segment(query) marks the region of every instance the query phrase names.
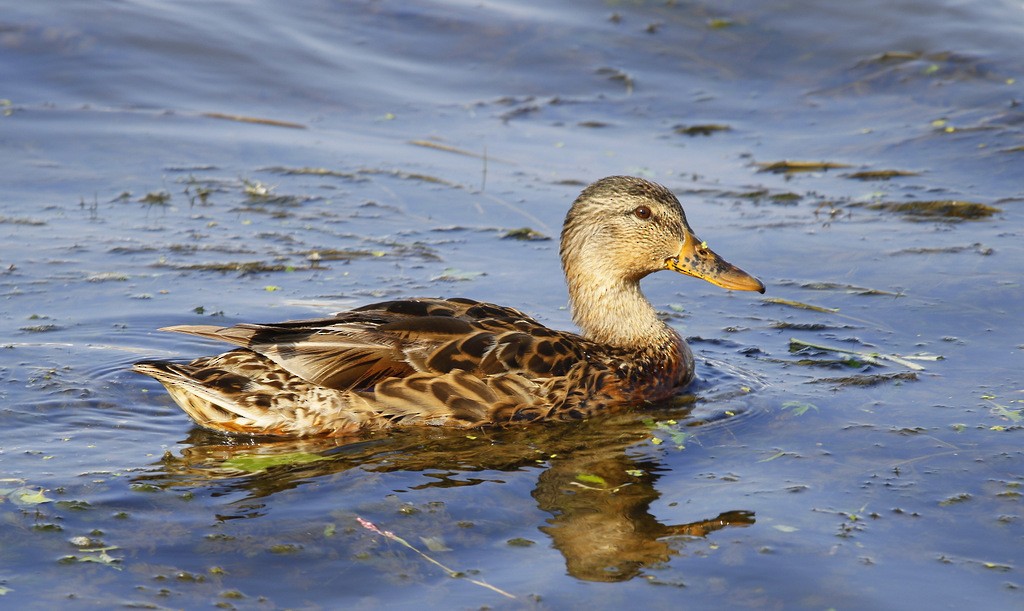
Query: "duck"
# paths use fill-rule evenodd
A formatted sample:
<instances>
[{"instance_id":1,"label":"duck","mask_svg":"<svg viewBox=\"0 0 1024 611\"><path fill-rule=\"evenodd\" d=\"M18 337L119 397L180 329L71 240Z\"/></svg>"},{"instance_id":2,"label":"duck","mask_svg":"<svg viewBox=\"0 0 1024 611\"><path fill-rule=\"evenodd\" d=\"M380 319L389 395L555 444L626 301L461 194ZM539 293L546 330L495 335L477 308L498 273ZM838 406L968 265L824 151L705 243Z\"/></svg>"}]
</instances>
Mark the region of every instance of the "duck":
<instances>
[{"instance_id":1,"label":"duck","mask_svg":"<svg viewBox=\"0 0 1024 611\"><path fill-rule=\"evenodd\" d=\"M683 390L695 377L693 353L681 336L663 320L641 291L640 279L665 269L701 279L728 290L765 292L764 283L717 255L692 231L677 197L667 187L639 177L609 176L585 187L568 210L560 236L560 253L573 320L580 332L551 329L516 308L464 298L407 298L375 303L321 318L265 324L242 323L233 326L179 325L160 329L221 341L237 347L233 350L183 363L154 359L133 364L133 371L155 378L199 426L217 432L258 437L344 437L401 426L435 426L468 428L583 419L665 401Z\"/></svg>"}]
</instances>

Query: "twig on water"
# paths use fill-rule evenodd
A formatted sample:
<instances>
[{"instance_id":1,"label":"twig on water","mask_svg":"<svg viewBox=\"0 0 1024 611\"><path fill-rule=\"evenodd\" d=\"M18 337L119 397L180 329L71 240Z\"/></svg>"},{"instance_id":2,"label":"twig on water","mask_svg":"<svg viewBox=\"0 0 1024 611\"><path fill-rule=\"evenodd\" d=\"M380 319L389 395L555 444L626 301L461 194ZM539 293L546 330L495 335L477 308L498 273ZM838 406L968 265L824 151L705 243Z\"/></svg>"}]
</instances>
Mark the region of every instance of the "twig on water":
<instances>
[{"instance_id":1,"label":"twig on water","mask_svg":"<svg viewBox=\"0 0 1024 611\"><path fill-rule=\"evenodd\" d=\"M486 588L511 599L515 599L515 596L501 589L481 581L468 577L465 573L453 570L420 550L404 539L387 530L382 530L373 523L358 516L356 516L357 521L366 529L398 543L406 547L416 553L423 558L441 569L450 577L455 578L464 578L476 585Z\"/></svg>"},{"instance_id":2,"label":"twig on water","mask_svg":"<svg viewBox=\"0 0 1024 611\"><path fill-rule=\"evenodd\" d=\"M922 371L926 368L910 360L936 361L943 360L943 356L922 354L905 356L901 355L861 351L811 343L791 337L789 345L801 348L811 348L839 353L855 355L871 363L877 364L878 360L886 360L897 363L915 371Z\"/></svg>"}]
</instances>

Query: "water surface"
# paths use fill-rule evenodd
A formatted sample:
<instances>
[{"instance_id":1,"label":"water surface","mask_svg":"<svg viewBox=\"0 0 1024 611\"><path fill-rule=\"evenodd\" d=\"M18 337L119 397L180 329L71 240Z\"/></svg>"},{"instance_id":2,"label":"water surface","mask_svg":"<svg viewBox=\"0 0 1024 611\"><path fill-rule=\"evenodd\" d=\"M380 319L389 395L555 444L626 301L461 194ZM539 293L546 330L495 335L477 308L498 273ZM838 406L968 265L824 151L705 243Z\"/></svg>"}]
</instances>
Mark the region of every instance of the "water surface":
<instances>
[{"instance_id":1,"label":"water surface","mask_svg":"<svg viewBox=\"0 0 1024 611\"><path fill-rule=\"evenodd\" d=\"M573 607L885 608L1020 607L1024 577L1021 284L1023 24L1020 3L917 2L825 6L810 2L758 3L321 2L289 7L260 3L37 2L7 9L0 23L0 185L0 358L0 600L14 608L204 607L273 608ZM608 174L637 174L660 181L678 193L699 236L769 286L764 298L662 273L644 281L646 294L696 350L700 380L674 408L508 432L403 431L346 444L320 441L251 443L198 431L155 382L126 371L140 358L191 358L218 349L211 343L154 331L168 324L225 324L310 317L396 296L464 296L517 306L549 325L571 328L556 242L564 212L584 184ZM359 517L391 532L463 576L452 577L408 548L360 525ZM799 343L924 359L896 361L806 347ZM525 226L552 240L508 240L508 232Z\"/></svg>"}]
</instances>

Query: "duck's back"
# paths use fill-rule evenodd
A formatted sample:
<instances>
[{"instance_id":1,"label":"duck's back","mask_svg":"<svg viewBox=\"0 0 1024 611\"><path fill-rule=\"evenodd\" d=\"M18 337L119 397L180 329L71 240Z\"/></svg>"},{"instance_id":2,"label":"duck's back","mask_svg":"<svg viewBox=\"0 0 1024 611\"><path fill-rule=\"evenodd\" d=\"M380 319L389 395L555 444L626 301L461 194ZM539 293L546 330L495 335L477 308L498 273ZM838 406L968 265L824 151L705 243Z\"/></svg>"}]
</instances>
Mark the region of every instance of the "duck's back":
<instances>
[{"instance_id":1,"label":"duck's back","mask_svg":"<svg viewBox=\"0 0 1024 611\"><path fill-rule=\"evenodd\" d=\"M373 304L327 318L271 324L241 324L233 327L179 326L166 329L224 341L242 347L224 354L198 359L186 365L157 361L141 362L134 368L163 382L177 402L203 427L235 433L282 435L348 434L363 428L383 428L399 424L430 424L465 427L542 419L570 419L584 417L629 397L622 397L622 372L615 369L618 356L578 335L549 329L516 309L465 299L414 299Z\"/></svg>"}]
</instances>

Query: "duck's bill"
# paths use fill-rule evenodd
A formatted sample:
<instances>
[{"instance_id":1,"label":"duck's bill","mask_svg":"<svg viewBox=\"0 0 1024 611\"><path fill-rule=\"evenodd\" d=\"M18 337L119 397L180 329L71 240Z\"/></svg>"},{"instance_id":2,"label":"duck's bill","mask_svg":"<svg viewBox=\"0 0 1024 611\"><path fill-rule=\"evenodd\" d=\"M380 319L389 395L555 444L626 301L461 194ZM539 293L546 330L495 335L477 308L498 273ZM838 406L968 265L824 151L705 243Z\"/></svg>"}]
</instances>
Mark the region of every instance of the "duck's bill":
<instances>
[{"instance_id":1,"label":"duck's bill","mask_svg":"<svg viewBox=\"0 0 1024 611\"><path fill-rule=\"evenodd\" d=\"M687 238L677 255L666 259L665 264L666 269L699 278L721 287L732 290L756 291L760 293L765 293L765 286L761 281L726 261L691 234Z\"/></svg>"}]
</instances>

